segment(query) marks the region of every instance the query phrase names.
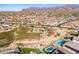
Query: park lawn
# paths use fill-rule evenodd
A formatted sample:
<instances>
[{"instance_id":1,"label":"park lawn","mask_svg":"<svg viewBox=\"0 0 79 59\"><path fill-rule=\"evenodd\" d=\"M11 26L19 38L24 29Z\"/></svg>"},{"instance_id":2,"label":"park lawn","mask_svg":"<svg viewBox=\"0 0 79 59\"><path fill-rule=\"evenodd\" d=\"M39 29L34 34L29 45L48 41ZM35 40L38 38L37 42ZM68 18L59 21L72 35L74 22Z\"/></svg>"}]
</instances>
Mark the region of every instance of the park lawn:
<instances>
[{"instance_id":1,"label":"park lawn","mask_svg":"<svg viewBox=\"0 0 79 59\"><path fill-rule=\"evenodd\" d=\"M30 48L21 48L22 55L23 54L30 54L31 51L37 54L40 54L44 52L40 51L40 49L36 49Z\"/></svg>"}]
</instances>

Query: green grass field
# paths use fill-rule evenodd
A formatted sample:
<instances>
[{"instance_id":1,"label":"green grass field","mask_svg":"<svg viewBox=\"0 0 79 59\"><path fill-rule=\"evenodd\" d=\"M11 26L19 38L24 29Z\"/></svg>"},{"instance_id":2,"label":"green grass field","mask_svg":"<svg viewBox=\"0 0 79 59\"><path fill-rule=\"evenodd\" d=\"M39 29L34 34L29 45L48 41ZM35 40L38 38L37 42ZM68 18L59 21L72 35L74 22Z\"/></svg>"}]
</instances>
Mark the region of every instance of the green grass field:
<instances>
[{"instance_id":1,"label":"green grass field","mask_svg":"<svg viewBox=\"0 0 79 59\"><path fill-rule=\"evenodd\" d=\"M30 48L21 48L22 55L23 54L30 54L30 52L34 52L36 54L40 54L44 52L40 51L40 49L36 49Z\"/></svg>"}]
</instances>

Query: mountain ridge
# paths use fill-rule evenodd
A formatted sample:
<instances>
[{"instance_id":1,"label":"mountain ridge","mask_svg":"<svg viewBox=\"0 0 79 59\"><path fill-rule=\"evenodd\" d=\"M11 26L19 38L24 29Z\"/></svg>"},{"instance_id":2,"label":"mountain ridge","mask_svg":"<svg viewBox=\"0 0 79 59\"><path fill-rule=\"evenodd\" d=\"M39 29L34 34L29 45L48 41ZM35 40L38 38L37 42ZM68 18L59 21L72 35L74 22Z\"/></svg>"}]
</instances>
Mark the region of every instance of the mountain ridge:
<instances>
[{"instance_id":1,"label":"mountain ridge","mask_svg":"<svg viewBox=\"0 0 79 59\"><path fill-rule=\"evenodd\" d=\"M64 11L68 12L66 11L71 12L79 11L79 4L67 4L63 6L58 6L46 7L31 7L23 9L21 10L24 12L42 12L55 11Z\"/></svg>"}]
</instances>

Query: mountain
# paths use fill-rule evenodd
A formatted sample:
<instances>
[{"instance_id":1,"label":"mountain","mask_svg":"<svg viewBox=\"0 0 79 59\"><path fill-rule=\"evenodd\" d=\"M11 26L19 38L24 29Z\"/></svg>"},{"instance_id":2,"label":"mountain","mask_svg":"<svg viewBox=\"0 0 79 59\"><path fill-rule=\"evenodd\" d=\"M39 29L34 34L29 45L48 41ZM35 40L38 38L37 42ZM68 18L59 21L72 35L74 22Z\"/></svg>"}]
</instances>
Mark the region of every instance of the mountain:
<instances>
[{"instance_id":1,"label":"mountain","mask_svg":"<svg viewBox=\"0 0 79 59\"><path fill-rule=\"evenodd\" d=\"M24 9L21 10L24 12L42 12L55 11L64 11L68 12L66 11L71 12L79 11L79 5L77 4L67 4L63 6L48 7L31 7Z\"/></svg>"}]
</instances>

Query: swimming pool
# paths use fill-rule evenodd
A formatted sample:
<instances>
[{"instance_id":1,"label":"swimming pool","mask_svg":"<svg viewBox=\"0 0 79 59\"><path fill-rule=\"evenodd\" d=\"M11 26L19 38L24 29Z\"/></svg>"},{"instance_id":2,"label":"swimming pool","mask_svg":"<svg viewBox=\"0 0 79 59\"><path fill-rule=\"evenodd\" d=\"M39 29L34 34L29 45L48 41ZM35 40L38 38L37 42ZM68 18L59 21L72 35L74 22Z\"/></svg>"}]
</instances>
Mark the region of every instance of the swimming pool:
<instances>
[{"instance_id":1,"label":"swimming pool","mask_svg":"<svg viewBox=\"0 0 79 59\"><path fill-rule=\"evenodd\" d=\"M60 47L66 42L63 40L59 40L55 43Z\"/></svg>"},{"instance_id":2,"label":"swimming pool","mask_svg":"<svg viewBox=\"0 0 79 59\"><path fill-rule=\"evenodd\" d=\"M50 46L46 48L43 50L47 53L52 53L55 49L55 47L54 46Z\"/></svg>"}]
</instances>

